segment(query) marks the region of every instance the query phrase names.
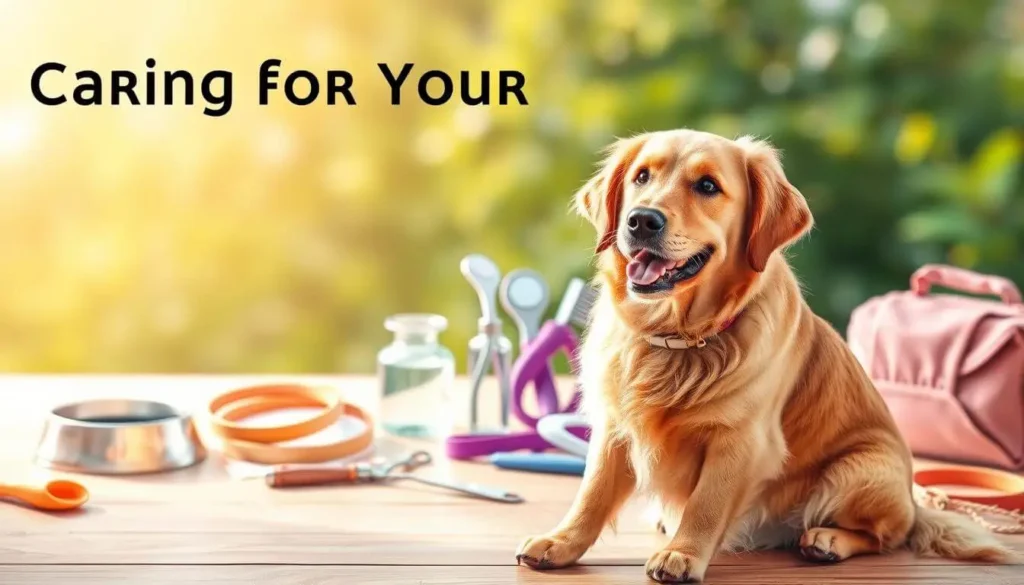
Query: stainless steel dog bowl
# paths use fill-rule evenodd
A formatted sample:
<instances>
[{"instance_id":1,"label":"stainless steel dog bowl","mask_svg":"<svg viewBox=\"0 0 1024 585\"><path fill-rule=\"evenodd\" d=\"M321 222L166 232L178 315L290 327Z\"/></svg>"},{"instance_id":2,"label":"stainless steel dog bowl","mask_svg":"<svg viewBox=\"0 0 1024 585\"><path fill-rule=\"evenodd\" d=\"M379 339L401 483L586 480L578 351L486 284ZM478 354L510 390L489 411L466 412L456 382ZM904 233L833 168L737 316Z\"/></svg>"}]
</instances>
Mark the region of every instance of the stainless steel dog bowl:
<instances>
[{"instance_id":1,"label":"stainless steel dog bowl","mask_svg":"<svg viewBox=\"0 0 1024 585\"><path fill-rule=\"evenodd\" d=\"M138 474L172 470L187 467L203 460L207 454L196 431L192 417L166 404L148 401L112 399L72 403L54 409L48 418L36 454L36 463L43 466L69 471L99 474Z\"/></svg>"}]
</instances>

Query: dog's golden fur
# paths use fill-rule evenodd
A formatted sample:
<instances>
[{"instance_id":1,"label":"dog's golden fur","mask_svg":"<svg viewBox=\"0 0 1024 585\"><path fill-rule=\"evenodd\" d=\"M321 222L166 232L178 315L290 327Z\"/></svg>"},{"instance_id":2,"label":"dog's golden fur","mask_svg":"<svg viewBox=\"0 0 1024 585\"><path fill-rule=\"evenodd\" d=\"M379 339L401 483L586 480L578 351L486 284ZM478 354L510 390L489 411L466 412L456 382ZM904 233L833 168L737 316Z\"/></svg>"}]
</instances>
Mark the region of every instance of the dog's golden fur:
<instances>
[{"instance_id":1,"label":"dog's golden fur","mask_svg":"<svg viewBox=\"0 0 1024 585\"><path fill-rule=\"evenodd\" d=\"M810 310L781 250L811 229L812 217L803 196L786 178L773 147L748 137L734 141L704 133L681 130L640 135L614 144L604 166L575 196L579 210L598 229L600 293L580 356L585 408L593 427L586 473L575 503L558 527L547 534L525 540L516 559L538 569L566 566L581 558L633 491L644 491L659 500L670 543L647 562L647 575L664 582L700 581L717 549L795 545L812 560L837 561L857 554L886 551L907 545L921 553L963 559L1006 561L1012 554L976 526L952 514L919 509L912 500L911 457L878 393L839 335ZM621 217L637 206L658 209L667 217L663 250L680 263L708 245L715 251L700 273L662 293L640 294L630 288L626 267L632 252ZM707 341L705 346L681 350L656 347L645 336L666 334ZM709 177L722 189L713 196L697 193L693 185ZM634 180L640 168L649 174L642 184Z\"/></svg>"}]
</instances>

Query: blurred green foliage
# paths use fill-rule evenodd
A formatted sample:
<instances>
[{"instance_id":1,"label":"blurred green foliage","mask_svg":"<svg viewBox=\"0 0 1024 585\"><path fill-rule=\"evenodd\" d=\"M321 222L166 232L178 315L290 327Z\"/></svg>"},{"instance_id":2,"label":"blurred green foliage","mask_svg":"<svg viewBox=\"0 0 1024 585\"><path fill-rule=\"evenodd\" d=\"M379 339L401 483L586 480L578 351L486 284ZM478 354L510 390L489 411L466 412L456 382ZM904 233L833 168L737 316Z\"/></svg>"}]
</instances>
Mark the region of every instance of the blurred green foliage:
<instances>
[{"instance_id":1,"label":"blurred green foliage","mask_svg":"<svg viewBox=\"0 0 1024 585\"><path fill-rule=\"evenodd\" d=\"M699 2L557 2L564 10L545 19L538 4L529 55L534 104L529 122L492 134L456 166L494 165L496 152L527 149L533 162L513 181L501 181L482 196L496 199L474 233L461 235L508 266L533 264L558 283L569 274L585 274L591 230L572 220L559 220L567 197L593 169L595 150L617 136L645 130L687 127L733 136L750 133L766 137L783 150L787 175L810 200L817 229L790 253L813 308L843 332L851 310L871 295L906 288L910 272L925 262L942 262L1005 275L1024 286L1024 178L1021 173L1024 145L1024 3L1001 1L921 1L857 2L840 0L748 2L722 0ZM484 174L471 185L492 185Z\"/></svg>"},{"instance_id":2,"label":"blurred green foliage","mask_svg":"<svg viewBox=\"0 0 1024 585\"><path fill-rule=\"evenodd\" d=\"M449 316L451 328L442 338L462 359L479 314L476 297L458 272L459 259L472 251L488 254L506 271L529 266L547 276L556 302L570 276L589 276L594 235L589 225L569 212L569 198L594 170L600 148L619 135L685 126L731 136L756 133L782 148L787 175L810 201L818 227L790 253L813 308L843 332L851 309L873 294L906 287L910 272L925 262L944 262L1005 275L1024 286L1024 177L1024 2L1016 0L780 0L530 0L504 1L434 0L373 5L327 2L284 3L271 17L281 38L262 43L237 13L202 12L167 24L181 43L205 48L228 22L254 44L234 47L250 71L262 58L283 57L287 68L358 66L358 107L238 109L216 126L205 119L185 145L168 141L141 145L110 130L61 137L70 146L57 172L35 159L7 184L37 197L3 201L3 268L8 286L29 287L0 294L4 369L39 371L374 371L374 353L388 341L383 318L396 312L434 312ZM416 71L517 69L526 73L530 106L387 105L388 89L374 69L376 62L416 62ZM287 51L309 40L315 26L318 52ZM259 157L251 158L253 128L264 129ZM121 140L121 152L87 148ZM254 87L241 87L236 100L254 100ZM210 56L198 57L206 71L222 65ZM201 18L213 22L197 32L186 26Z\"/></svg>"}]
</instances>

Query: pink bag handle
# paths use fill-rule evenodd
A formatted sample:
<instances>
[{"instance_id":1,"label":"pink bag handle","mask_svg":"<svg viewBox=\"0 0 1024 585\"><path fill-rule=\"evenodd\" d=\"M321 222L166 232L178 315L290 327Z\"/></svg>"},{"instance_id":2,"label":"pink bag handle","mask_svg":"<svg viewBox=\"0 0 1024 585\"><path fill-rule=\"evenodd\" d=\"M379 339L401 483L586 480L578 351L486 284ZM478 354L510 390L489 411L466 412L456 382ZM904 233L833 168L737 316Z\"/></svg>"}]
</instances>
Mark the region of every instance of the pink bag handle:
<instances>
[{"instance_id":1,"label":"pink bag handle","mask_svg":"<svg viewBox=\"0 0 1024 585\"><path fill-rule=\"evenodd\" d=\"M1012 281L1002 277L982 274L959 268L943 265L932 264L923 266L913 273L910 280L911 290L918 295L927 295L932 285L940 285L952 289L975 294L999 296L1006 304L1020 304L1022 300L1020 291Z\"/></svg>"}]
</instances>

